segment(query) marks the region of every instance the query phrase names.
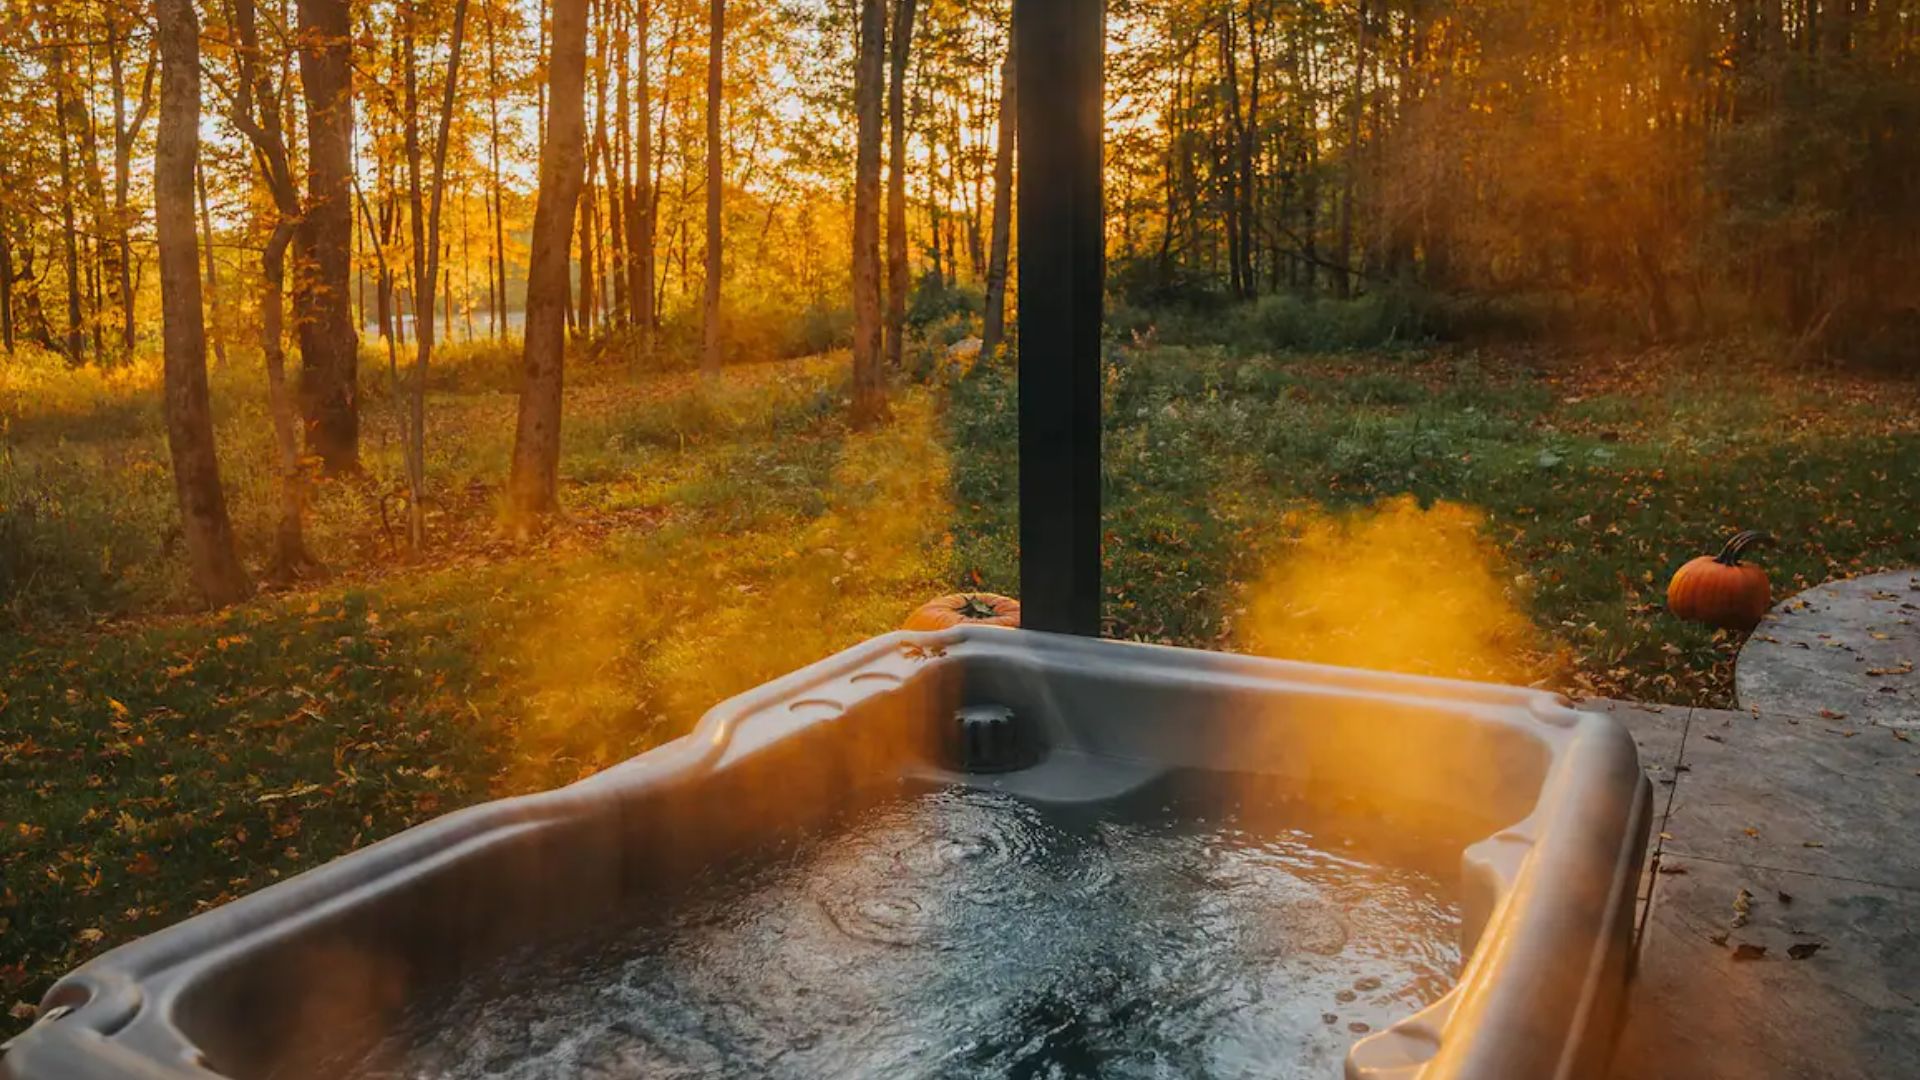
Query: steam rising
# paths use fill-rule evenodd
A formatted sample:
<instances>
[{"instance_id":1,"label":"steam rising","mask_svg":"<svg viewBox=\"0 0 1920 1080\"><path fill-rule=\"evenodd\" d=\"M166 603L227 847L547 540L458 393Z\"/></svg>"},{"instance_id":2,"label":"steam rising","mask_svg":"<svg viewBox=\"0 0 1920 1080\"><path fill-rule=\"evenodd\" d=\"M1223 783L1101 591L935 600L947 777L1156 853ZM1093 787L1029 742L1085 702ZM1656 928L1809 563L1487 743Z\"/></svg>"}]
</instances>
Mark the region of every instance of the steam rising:
<instances>
[{"instance_id":1,"label":"steam rising","mask_svg":"<svg viewBox=\"0 0 1920 1080\"><path fill-rule=\"evenodd\" d=\"M1291 513L1278 524L1291 538L1249 592L1240 635L1249 650L1274 657L1430 675L1515 683L1535 682L1552 667L1540 644L1540 634L1522 610L1517 581L1498 550L1482 535L1483 516L1471 507L1443 501L1424 509L1410 496L1400 496L1364 510L1341 513L1314 510Z\"/></svg>"}]
</instances>

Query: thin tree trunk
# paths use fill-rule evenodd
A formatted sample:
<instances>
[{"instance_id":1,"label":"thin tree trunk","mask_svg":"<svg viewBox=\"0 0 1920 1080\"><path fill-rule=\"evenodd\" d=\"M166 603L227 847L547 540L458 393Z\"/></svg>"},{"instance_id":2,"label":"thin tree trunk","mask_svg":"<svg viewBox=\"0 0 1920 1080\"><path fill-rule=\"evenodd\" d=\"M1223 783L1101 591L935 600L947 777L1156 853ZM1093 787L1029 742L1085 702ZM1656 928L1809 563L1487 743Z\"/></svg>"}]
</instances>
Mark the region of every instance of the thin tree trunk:
<instances>
[{"instance_id":1,"label":"thin tree trunk","mask_svg":"<svg viewBox=\"0 0 1920 1080\"><path fill-rule=\"evenodd\" d=\"M890 40L890 82L888 91L889 159L886 244L888 284L886 294L885 362L894 369L902 365L907 297L910 288L906 220L905 178L906 160L905 79L911 46L916 0L896 0Z\"/></svg>"},{"instance_id":2,"label":"thin tree trunk","mask_svg":"<svg viewBox=\"0 0 1920 1080\"><path fill-rule=\"evenodd\" d=\"M586 0L553 0L553 49L546 80L551 100L542 149L529 266L523 352L523 377L509 485L510 510L524 530L531 520L548 514L556 508L567 299L568 241L583 173Z\"/></svg>"},{"instance_id":3,"label":"thin tree trunk","mask_svg":"<svg viewBox=\"0 0 1920 1080\"><path fill-rule=\"evenodd\" d=\"M67 319L66 352L70 362L78 363L85 355L85 334L81 306L81 291L74 182L69 133L71 99L68 85L68 67L65 46L56 46L53 51L56 105L55 109L62 199L63 240L66 277Z\"/></svg>"},{"instance_id":4,"label":"thin tree trunk","mask_svg":"<svg viewBox=\"0 0 1920 1080\"><path fill-rule=\"evenodd\" d=\"M1351 297L1353 284L1351 269L1354 265L1352 238L1357 173L1360 166L1361 123L1365 102L1365 78L1368 44L1367 12L1368 0L1356 0L1356 55L1346 153L1342 171L1343 186L1338 228L1341 268L1335 273L1336 295L1342 299Z\"/></svg>"},{"instance_id":5,"label":"thin tree trunk","mask_svg":"<svg viewBox=\"0 0 1920 1080\"><path fill-rule=\"evenodd\" d=\"M577 298L576 333L583 338L591 338L595 297L594 244L594 215L598 157L597 144L589 140L585 149L585 176L577 207L578 223L579 268L578 275L580 288Z\"/></svg>"},{"instance_id":6,"label":"thin tree trunk","mask_svg":"<svg viewBox=\"0 0 1920 1080\"><path fill-rule=\"evenodd\" d=\"M471 343L475 337L473 314L473 296L470 278L471 258L471 240L469 226L471 190L463 190L460 202L461 273L461 314L463 319L466 342ZM449 256L449 275L447 291L450 304L453 296L450 277L451 269ZM448 316L449 332L451 336L452 316L451 311Z\"/></svg>"},{"instance_id":7,"label":"thin tree trunk","mask_svg":"<svg viewBox=\"0 0 1920 1080\"><path fill-rule=\"evenodd\" d=\"M879 251L880 165L886 24L884 0L861 0L855 83L857 130L853 222L852 278L854 315L852 420L856 426L868 426L882 419L886 411L883 370Z\"/></svg>"},{"instance_id":8,"label":"thin tree trunk","mask_svg":"<svg viewBox=\"0 0 1920 1080\"><path fill-rule=\"evenodd\" d=\"M116 282L122 319L121 332L123 349L131 353L135 339L134 291L131 270L131 211L129 206L132 152L151 107L154 65L150 59L143 77L139 102L130 123L126 113L126 87L124 67L125 36L119 32L114 15L108 14L109 60L114 96L114 242L116 246ZM216 334L215 346L218 363L224 368L224 355Z\"/></svg>"},{"instance_id":9,"label":"thin tree trunk","mask_svg":"<svg viewBox=\"0 0 1920 1080\"><path fill-rule=\"evenodd\" d=\"M490 2L486 8L488 67L489 146L493 234L493 262L489 280L491 312L498 319L496 336L505 336L508 330L507 293L507 274L504 244L504 211L500 165L500 142L499 99L500 79L497 54L495 5Z\"/></svg>"},{"instance_id":10,"label":"thin tree trunk","mask_svg":"<svg viewBox=\"0 0 1920 1080\"><path fill-rule=\"evenodd\" d=\"M1004 317L1009 261L1012 212L1013 163L1016 135L1017 92L1014 63L1010 52L1002 67L1002 87L994 170L994 199L991 246L987 269L982 357L992 360L1004 336Z\"/></svg>"},{"instance_id":11,"label":"thin tree trunk","mask_svg":"<svg viewBox=\"0 0 1920 1080\"><path fill-rule=\"evenodd\" d=\"M307 116L307 201L301 223L303 234L300 251L310 271L295 275L294 302L301 341L300 393L308 451L319 458L330 476L359 472L359 409L357 375L357 336L351 314L351 137L353 124L349 0L297 0L300 66Z\"/></svg>"},{"instance_id":12,"label":"thin tree trunk","mask_svg":"<svg viewBox=\"0 0 1920 1080\"><path fill-rule=\"evenodd\" d=\"M88 227L82 238L87 250L86 266L90 331L94 356L102 360L106 359L106 280L117 278L116 251L107 241L113 226L100 161L100 140L92 93L98 81L92 48L87 48L86 80L82 94L74 100L79 113L80 151L88 199Z\"/></svg>"},{"instance_id":13,"label":"thin tree trunk","mask_svg":"<svg viewBox=\"0 0 1920 1080\"><path fill-rule=\"evenodd\" d=\"M614 23L611 55L618 66L612 140L607 133L606 110L608 63L604 56L597 82L598 105L597 136L604 164L608 230L606 244L611 281L607 293L611 303L609 326L624 326L630 321L628 232L625 222L630 181L625 136L630 122L626 63L631 49L623 3L616 2L602 11L610 11Z\"/></svg>"},{"instance_id":14,"label":"thin tree trunk","mask_svg":"<svg viewBox=\"0 0 1920 1080\"><path fill-rule=\"evenodd\" d=\"M446 182L445 162L457 92L468 0L456 0L437 132L435 136L430 194L424 194L418 112L417 64L414 43L416 10L410 2L405 12L405 138L409 180L409 215L412 228L414 273L415 357L408 388L407 469L409 489L409 545L416 554L425 544L424 499L425 389L427 372L436 340L435 297L441 254L440 230Z\"/></svg>"},{"instance_id":15,"label":"thin tree trunk","mask_svg":"<svg viewBox=\"0 0 1920 1080\"><path fill-rule=\"evenodd\" d=\"M272 230L262 256L262 285L261 340L268 381L269 405L281 478L272 578L290 581L320 567L306 550L303 533L303 516L306 499L306 477L299 458L295 405L286 383L284 343L284 256L297 228L293 220L282 218Z\"/></svg>"},{"instance_id":16,"label":"thin tree trunk","mask_svg":"<svg viewBox=\"0 0 1920 1080\"><path fill-rule=\"evenodd\" d=\"M14 277L10 221L4 210L0 210L0 344L9 355L15 350ZM8 180L4 166L0 166L0 190L5 190Z\"/></svg>"},{"instance_id":17,"label":"thin tree trunk","mask_svg":"<svg viewBox=\"0 0 1920 1080\"><path fill-rule=\"evenodd\" d=\"M200 92L198 23L190 0L156 0L157 36L162 62L159 134L154 163L155 213L162 306L164 373L164 408L183 538L196 585L209 605L222 607L247 597L251 587L236 553L220 480L208 391L194 208L194 177L198 153Z\"/></svg>"},{"instance_id":18,"label":"thin tree trunk","mask_svg":"<svg viewBox=\"0 0 1920 1080\"><path fill-rule=\"evenodd\" d=\"M724 82L725 0L711 0L706 118L706 222L707 244L703 305L704 346L701 371L710 380L718 377L721 364L721 303L723 260L722 194L724 183L722 144L722 113L725 107Z\"/></svg>"},{"instance_id":19,"label":"thin tree trunk","mask_svg":"<svg viewBox=\"0 0 1920 1080\"><path fill-rule=\"evenodd\" d=\"M1243 272L1245 262L1242 241L1243 234L1241 218L1242 199L1241 186L1243 179L1238 167L1240 146L1246 122L1242 110L1238 64L1237 26L1235 11L1230 7L1221 15L1219 41L1226 108L1226 148L1223 155L1230 164L1217 172L1225 188L1225 228L1227 236L1230 288L1235 296L1243 298L1250 295L1251 288Z\"/></svg>"},{"instance_id":20,"label":"thin tree trunk","mask_svg":"<svg viewBox=\"0 0 1920 1080\"><path fill-rule=\"evenodd\" d=\"M653 126L650 101L649 38L651 19L651 0L638 0L636 97L638 128L636 139L635 190L630 193L631 202L626 221L630 234L629 240L631 281L629 289L634 307L634 319L638 327L638 360L651 361L656 320L654 288L655 187L653 177Z\"/></svg>"},{"instance_id":21,"label":"thin tree trunk","mask_svg":"<svg viewBox=\"0 0 1920 1080\"><path fill-rule=\"evenodd\" d=\"M262 255L261 343L267 376L269 411L274 433L280 483L280 507L269 577L281 581L290 581L311 571L324 570L304 546L302 518L307 499L307 477L299 455L296 407L287 385L284 354L285 254L290 243L298 241L301 207L282 120L282 104L276 82L261 69L254 0L234 0L231 11L239 46L234 52L238 76L232 119L253 144L260 182L265 183L276 217ZM204 185L201 191L203 217L206 213Z\"/></svg>"},{"instance_id":22,"label":"thin tree trunk","mask_svg":"<svg viewBox=\"0 0 1920 1080\"><path fill-rule=\"evenodd\" d=\"M204 168L203 164L196 169L196 179L201 229L204 239L204 253L206 274L207 306L211 328L209 335L218 369L224 370L226 366L224 335L221 330L219 283Z\"/></svg>"}]
</instances>

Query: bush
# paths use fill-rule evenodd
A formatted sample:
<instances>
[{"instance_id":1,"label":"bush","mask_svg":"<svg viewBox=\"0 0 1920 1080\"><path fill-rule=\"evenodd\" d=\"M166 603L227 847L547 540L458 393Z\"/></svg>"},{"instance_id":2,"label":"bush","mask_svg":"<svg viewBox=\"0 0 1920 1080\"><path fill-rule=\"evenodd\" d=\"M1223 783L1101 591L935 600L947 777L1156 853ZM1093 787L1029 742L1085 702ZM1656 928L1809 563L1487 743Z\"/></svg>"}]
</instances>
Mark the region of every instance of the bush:
<instances>
[{"instance_id":1,"label":"bush","mask_svg":"<svg viewBox=\"0 0 1920 1080\"><path fill-rule=\"evenodd\" d=\"M984 313L984 292L976 285L949 283L931 272L920 277L910 295L906 315L908 325L917 330L923 330L934 325L958 320L970 324Z\"/></svg>"},{"instance_id":2,"label":"bush","mask_svg":"<svg viewBox=\"0 0 1920 1080\"><path fill-rule=\"evenodd\" d=\"M1212 311L1228 306L1230 302L1225 281L1218 275L1168 262L1152 256L1113 259L1108 266L1107 283L1108 292L1121 306L1139 309L1165 310Z\"/></svg>"}]
</instances>

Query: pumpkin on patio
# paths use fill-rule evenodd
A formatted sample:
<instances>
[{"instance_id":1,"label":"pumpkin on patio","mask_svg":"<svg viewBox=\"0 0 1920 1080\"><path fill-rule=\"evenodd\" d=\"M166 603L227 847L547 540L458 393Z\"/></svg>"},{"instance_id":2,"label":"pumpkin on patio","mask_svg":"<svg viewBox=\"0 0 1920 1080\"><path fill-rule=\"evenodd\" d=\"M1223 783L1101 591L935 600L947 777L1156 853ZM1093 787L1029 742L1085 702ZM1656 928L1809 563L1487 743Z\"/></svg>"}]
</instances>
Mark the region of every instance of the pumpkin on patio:
<instances>
[{"instance_id":1,"label":"pumpkin on patio","mask_svg":"<svg viewBox=\"0 0 1920 1080\"><path fill-rule=\"evenodd\" d=\"M1014 627L1020 626L1020 606L1018 601L1002 595L982 592L947 594L928 602L913 612L903 625L903 629L921 631L939 630L962 624L992 625Z\"/></svg>"},{"instance_id":2,"label":"pumpkin on patio","mask_svg":"<svg viewBox=\"0 0 1920 1080\"><path fill-rule=\"evenodd\" d=\"M1674 574L1668 589L1668 608L1677 617L1724 628L1751 631L1772 605L1769 581L1763 569L1739 561L1746 550L1756 544L1771 541L1766 534L1747 529L1733 536L1716 556L1700 556L1689 561Z\"/></svg>"}]
</instances>

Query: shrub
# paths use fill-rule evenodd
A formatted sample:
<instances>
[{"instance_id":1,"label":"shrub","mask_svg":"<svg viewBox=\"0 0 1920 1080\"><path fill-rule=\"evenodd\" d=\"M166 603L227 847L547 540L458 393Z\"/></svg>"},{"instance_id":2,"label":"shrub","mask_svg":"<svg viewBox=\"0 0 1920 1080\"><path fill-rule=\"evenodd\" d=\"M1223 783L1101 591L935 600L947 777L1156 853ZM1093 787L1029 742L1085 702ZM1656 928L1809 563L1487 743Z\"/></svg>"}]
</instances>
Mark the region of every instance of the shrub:
<instances>
[{"instance_id":1,"label":"shrub","mask_svg":"<svg viewBox=\"0 0 1920 1080\"><path fill-rule=\"evenodd\" d=\"M949 282L930 272L921 276L910 294L906 315L908 325L919 331L937 324L959 321L969 324L984 313L984 294L980 287L970 284Z\"/></svg>"}]
</instances>

